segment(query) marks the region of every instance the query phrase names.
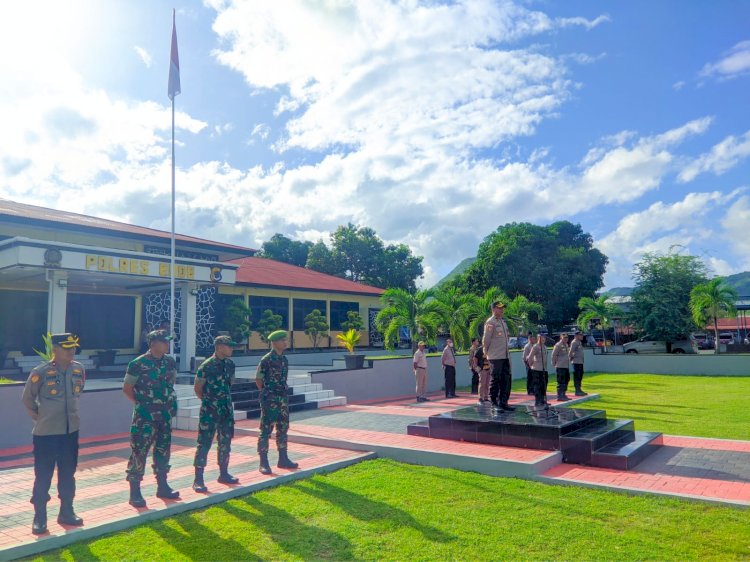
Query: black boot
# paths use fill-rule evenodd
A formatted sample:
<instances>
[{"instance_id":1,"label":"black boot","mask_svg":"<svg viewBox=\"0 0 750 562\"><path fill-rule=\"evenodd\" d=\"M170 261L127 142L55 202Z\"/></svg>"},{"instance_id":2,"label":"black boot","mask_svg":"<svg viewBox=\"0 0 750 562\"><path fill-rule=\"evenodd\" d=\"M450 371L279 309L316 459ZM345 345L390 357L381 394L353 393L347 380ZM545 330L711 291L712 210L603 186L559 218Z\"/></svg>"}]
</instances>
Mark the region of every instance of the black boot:
<instances>
[{"instance_id":1,"label":"black boot","mask_svg":"<svg viewBox=\"0 0 750 562\"><path fill-rule=\"evenodd\" d=\"M299 468L299 464L294 462L290 460L287 453L287 449L279 449L279 459L277 465L278 468L291 469L295 469Z\"/></svg>"},{"instance_id":2,"label":"black boot","mask_svg":"<svg viewBox=\"0 0 750 562\"><path fill-rule=\"evenodd\" d=\"M195 492L204 494L209 492L204 482L204 468L195 467L195 475L194 482L192 488Z\"/></svg>"},{"instance_id":3,"label":"black boot","mask_svg":"<svg viewBox=\"0 0 750 562\"><path fill-rule=\"evenodd\" d=\"M173 490L169 485L167 481L167 477L166 473L161 473L156 475L157 483L157 488L156 497L163 499L175 499L179 498L179 491Z\"/></svg>"},{"instance_id":4,"label":"black boot","mask_svg":"<svg viewBox=\"0 0 750 562\"><path fill-rule=\"evenodd\" d=\"M72 500L68 501L61 501L61 507L57 518L57 522L62 525L79 526L83 525L83 519L76 515L73 509Z\"/></svg>"},{"instance_id":5,"label":"black boot","mask_svg":"<svg viewBox=\"0 0 750 562\"><path fill-rule=\"evenodd\" d=\"M32 526L32 533L35 535L41 535L47 533L47 516L46 503L38 503L34 505L34 509L35 513Z\"/></svg>"},{"instance_id":6,"label":"black boot","mask_svg":"<svg viewBox=\"0 0 750 562\"><path fill-rule=\"evenodd\" d=\"M269 464L268 457L268 453L259 453L260 459L259 470L261 474L268 475L273 474Z\"/></svg>"},{"instance_id":7,"label":"black boot","mask_svg":"<svg viewBox=\"0 0 750 562\"><path fill-rule=\"evenodd\" d=\"M134 507L139 508L146 507L146 502L141 493L140 485L140 481L130 481L130 493L129 504Z\"/></svg>"},{"instance_id":8,"label":"black boot","mask_svg":"<svg viewBox=\"0 0 750 562\"><path fill-rule=\"evenodd\" d=\"M239 479L231 475L228 471L228 464L220 465L220 474L218 478L218 482L224 484L237 484L239 481Z\"/></svg>"}]
</instances>

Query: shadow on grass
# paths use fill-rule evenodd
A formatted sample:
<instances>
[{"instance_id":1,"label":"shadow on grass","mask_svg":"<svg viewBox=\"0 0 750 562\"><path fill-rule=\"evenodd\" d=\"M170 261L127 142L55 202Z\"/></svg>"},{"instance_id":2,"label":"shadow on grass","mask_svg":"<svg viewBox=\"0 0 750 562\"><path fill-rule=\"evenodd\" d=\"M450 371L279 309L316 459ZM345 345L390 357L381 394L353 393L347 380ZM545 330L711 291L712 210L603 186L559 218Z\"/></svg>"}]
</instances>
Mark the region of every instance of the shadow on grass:
<instances>
[{"instance_id":1,"label":"shadow on grass","mask_svg":"<svg viewBox=\"0 0 750 562\"><path fill-rule=\"evenodd\" d=\"M391 520L396 521L399 525L412 528L422 534L427 539L435 542L446 543L452 541L456 538L438 529L422 523L405 511L381 501L376 501L319 479L306 481L304 486L299 486L298 490L322 500L334 504L354 518L364 521Z\"/></svg>"},{"instance_id":2,"label":"shadow on grass","mask_svg":"<svg viewBox=\"0 0 750 562\"><path fill-rule=\"evenodd\" d=\"M61 558L60 554L67 551L71 554L74 560L79 561L95 561L107 559L107 555L98 556L93 553L86 542L81 542L79 543L75 543L60 550L55 550L41 554L41 555L23 559L24 560L40 560L46 562L59 562Z\"/></svg>"},{"instance_id":3,"label":"shadow on grass","mask_svg":"<svg viewBox=\"0 0 750 562\"><path fill-rule=\"evenodd\" d=\"M349 560L355 558L351 544L348 540L337 533L318 527L303 523L286 511L259 500L256 496L251 495L232 502L225 503L220 508L240 520L245 521L261 530L267 535L282 549L288 553L301 559L320 559ZM229 558L247 561L247 557L237 556ZM241 504L247 505L249 509L242 509Z\"/></svg>"},{"instance_id":4,"label":"shadow on grass","mask_svg":"<svg viewBox=\"0 0 750 562\"><path fill-rule=\"evenodd\" d=\"M264 560L250 551L245 545L233 540L220 536L209 527L195 520L195 513L171 519L172 522L180 526L184 534L165 524L165 520L158 520L150 524L153 531L160 535L164 541L191 560L217 560L221 559L230 560L257 561ZM224 510L224 506L218 506L218 510Z\"/></svg>"}]
</instances>

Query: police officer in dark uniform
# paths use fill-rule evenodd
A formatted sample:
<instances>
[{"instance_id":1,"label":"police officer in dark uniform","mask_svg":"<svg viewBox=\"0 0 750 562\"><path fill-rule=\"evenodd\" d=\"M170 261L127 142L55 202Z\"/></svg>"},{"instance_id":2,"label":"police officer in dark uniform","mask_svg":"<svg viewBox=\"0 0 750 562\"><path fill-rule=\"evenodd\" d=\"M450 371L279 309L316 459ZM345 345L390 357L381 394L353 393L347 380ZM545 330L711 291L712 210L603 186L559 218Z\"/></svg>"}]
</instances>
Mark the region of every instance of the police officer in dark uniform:
<instances>
[{"instance_id":1,"label":"police officer in dark uniform","mask_svg":"<svg viewBox=\"0 0 750 562\"><path fill-rule=\"evenodd\" d=\"M197 397L201 399L197 448L194 461L195 477L193 488L197 493L208 493L203 477L209 451L215 434L217 434L218 462L220 470L218 482L225 484L236 484L240 481L228 472L229 459L234 431L234 413L231 396L231 387L235 378L235 364L230 358L236 344L228 335L221 335L214 338L215 353L201 364L196 373L194 388Z\"/></svg>"},{"instance_id":2,"label":"police officer in dark uniform","mask_svg":"<svg viewBox=\"0 0 750 562\"><path fill-rule=\"evenodd\" d=\"M126 470L130 488L130 496L129 503L134 507L145 507L146 503L141 493L140 484L144 475L146 458L153 443L153 468L157 482L157 497L164 499L175 499L179 497L179 492L172 489L167 482L167 475L170 469L169 463L171 451L171 421L176 413L177 405L174 387L177 372L175 360L167 354L169 350L169 341L173 338L166 330L156 330L148 334L149 351L131 361L128 365L124 381L123 391L134 404L130 442L132 452Z\"/></svg>"},{"instance_id":3,"label":"police officer in dark uniform","mask_svg":"<svg viewBox=\"0 0 750 562\"><path fill-rule=\"evenodd\" d=\"M276 440L279 457L277 468L296 469L299 465L289 459L287 452L287 435L289 424L288 393L287 395L288 359L282 354L287 346L287 332L283 330L278 330L269 334L268 339L272 346L272 350L261 359L256 372L256 384L261 391L260 397L261 413L260 429L257 449L260 457L259 471L263 474L271 474L271 470L268 460L269 438L275 424L276 430Z\"/></svg>"},{"instance_id":4,"label":"police officer in dark uniform","mask_svg":"<svg viewBox=\"0 0 750 562\"><path fill-rule=\"evenodd\" d=\"M79 341L78 337L69 333L51 335L53 359L37 366L31 372L25 386L22 401L34 421L33 438L34 468L35 478L31 502L34 506L35 514L32 526L32 534L39 535L47 532L47 516L46 505L50 499L49 492L55 465L58 471L58 494L61 506L57 520L59 524L77 526L83 525L83 520L74 513L73 504L76 489L74 476L77 467L79 443L79 414L78 401L85 382L85 371L82 364L73 360Z\"/></svg>"}]
</instances>

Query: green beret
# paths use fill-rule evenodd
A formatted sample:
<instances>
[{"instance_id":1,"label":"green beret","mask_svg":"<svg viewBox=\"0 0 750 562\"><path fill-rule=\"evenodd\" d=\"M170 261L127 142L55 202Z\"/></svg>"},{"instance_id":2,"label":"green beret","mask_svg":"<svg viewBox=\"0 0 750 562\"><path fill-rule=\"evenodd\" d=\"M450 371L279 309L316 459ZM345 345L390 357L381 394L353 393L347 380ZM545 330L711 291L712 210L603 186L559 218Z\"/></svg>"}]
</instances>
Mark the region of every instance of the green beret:
<instances>
[{"instance_id":1,"label":"green beret","mask_svg":"<svg viewBox=\"0 0 750 562\"><path fill-rule=\"evenodd\" d=\"M271 333L270 333L267 339L271 342L274 342L288 337L288 333L284 330L277 330Z\"/></svg>"}]
</instances>

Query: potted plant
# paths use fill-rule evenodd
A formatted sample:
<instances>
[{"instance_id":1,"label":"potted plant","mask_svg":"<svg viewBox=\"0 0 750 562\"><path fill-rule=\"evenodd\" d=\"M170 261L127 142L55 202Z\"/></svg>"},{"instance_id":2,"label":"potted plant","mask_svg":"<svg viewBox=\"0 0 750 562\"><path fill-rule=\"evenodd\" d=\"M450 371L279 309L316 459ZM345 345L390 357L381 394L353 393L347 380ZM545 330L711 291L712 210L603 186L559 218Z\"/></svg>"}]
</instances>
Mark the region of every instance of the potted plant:
<instances>
[{"instance_id":1,"label":"potted plant","mask_svg":"<svg viewBox=\"0 0 750 562\"><path fill-rule=\"evenodd\" d=\"M252 323L251 318L252 314L250 309L246 304L243 299L239 298L233 301L226 309L224 317L223 326L235 342L242 344L248 339L251 332Z\"/></svg>"},{"instance_id":2,"label":"potted plant","mask_svg":"<svg viewBox=\"0 0 750 562\"><path fill-rule=\"evenodd\" d=\"M364 365L365 354L355 354L354 351L356 346L359 342L361 337L361 333L354 329L350 329L342 334L337 334L337 338L342 346L348 350L349 354L345 356L346 369L362 369Z\"/></svg>"}]
</instances>

